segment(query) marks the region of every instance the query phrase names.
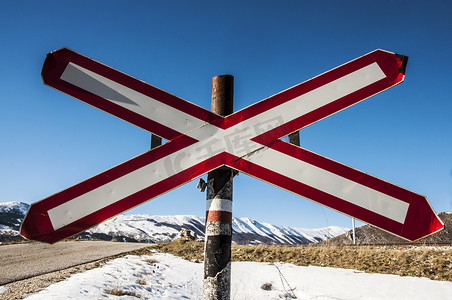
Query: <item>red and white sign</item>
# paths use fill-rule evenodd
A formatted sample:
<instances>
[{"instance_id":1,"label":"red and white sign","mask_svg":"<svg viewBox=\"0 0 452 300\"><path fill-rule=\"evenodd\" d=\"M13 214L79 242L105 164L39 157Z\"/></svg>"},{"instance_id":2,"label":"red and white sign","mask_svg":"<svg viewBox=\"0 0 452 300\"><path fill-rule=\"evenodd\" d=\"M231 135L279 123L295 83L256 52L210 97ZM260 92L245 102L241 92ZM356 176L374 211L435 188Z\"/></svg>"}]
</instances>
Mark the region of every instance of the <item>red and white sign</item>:
<instances>
[{"instance_id":1,"label":"red and white sign","mask_svg":"<svg viewBox=\"0 0 452 300\"><path fill-rule=\"evenodd\" d=\"M222 117L68 49L64 48L48 54L41 73L45 84L164 138L168 142L74 186L33 204L30 208L21 226L21 234L27 238L52 243L78 233L144 202L156 197L212 170L225 165L314 201L410 240L415 240L443 229L443 224L437 217L425 197L366 174L294 145L284 142L280 138L402 82L407 58L381 49L374 51L226 117Z\"/></svg>"}]
</instances>

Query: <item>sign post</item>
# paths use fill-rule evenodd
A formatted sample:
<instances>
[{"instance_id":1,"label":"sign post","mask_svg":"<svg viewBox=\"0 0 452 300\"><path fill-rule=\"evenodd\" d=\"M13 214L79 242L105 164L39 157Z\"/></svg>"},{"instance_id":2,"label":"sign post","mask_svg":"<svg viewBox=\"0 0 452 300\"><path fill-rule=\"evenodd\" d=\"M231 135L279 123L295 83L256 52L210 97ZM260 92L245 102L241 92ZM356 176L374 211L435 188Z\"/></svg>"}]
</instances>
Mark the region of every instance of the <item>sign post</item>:
<instances>
[{"instance_id":1,"label":"sign post","mask_svg":"<svg viewBox=\"0 0 452 300\"><path fill-rule=\"evenodd\" d=\"M151 134L151 146L150 148L152 149L157 147L161 145L162 141L162 138L153 134Z\"/></svg>"},{"instance_id":2,"label":"sign post","mask_svg":"<svg viewBox=\"0 0 452 300\"><path fill-rule=\"evenodd\" d=\"M231 263L232 221L232 208L233 184L234 170L227 167L222 167L208 172L206 195L206 215L205 238L204 271L203 294L203 299L208 300L230 299ZM230 75L221 75L212 78L212 111L224 117L225 116L233 113L233 77Z\"/></svg>"},{"instance_id":3,"label":"sign post","mask_svg":"<svg viewBox=\"0 0 452 300\"><path fill-rule=\"evenodd\" d=\"M289 143L294 144L292 145L300 146L300 140L299 131L296 131L292 133L288 136L289 138Z\"/></svg>"}]
</instances>

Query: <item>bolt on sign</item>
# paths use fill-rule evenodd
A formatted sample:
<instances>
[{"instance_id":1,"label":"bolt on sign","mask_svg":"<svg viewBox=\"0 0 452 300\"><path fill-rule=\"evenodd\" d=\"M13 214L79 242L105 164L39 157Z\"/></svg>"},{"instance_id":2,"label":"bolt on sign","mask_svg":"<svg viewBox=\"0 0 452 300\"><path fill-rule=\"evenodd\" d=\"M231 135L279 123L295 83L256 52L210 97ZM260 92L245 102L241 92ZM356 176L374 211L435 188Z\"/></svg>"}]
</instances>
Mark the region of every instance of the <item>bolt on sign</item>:
<instances>
[{"instance_id":1,"label":"bolt on sign","mask_svg":"<svg viewBox=\"0 0 452 300\"><path fill-rule=\"evenodd\" d=\"M225 117L216 114L66 48L62 48L48 54L42 70L43 81L47 85L168 140L168 142L93 177L31 205L21 227L21 234L26 238L53 243L83 231L127 210L173 189L219 167L226 166L257 178L409 240L415 240L436 232L444 227L425 197L339 163L295 145L285 142L281 138L400 83L404 80L407 57L383 50L376 50Z\"/></svg>"}]
</instances>

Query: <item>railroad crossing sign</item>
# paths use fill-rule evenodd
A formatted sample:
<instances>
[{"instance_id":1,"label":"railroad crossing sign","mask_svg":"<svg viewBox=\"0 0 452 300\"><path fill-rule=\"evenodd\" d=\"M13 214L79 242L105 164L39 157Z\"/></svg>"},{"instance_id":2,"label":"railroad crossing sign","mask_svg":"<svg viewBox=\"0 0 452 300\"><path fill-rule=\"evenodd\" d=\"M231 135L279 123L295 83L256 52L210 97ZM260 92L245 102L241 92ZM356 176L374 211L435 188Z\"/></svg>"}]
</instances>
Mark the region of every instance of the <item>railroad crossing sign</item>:
<instances>
[{"instance_id":1,"label":"railroad crossing sign","mask_svg":"<svg viewBox=\"0 0 452 300\"><path fill-rule=\"evenodd\" d=\"M131 208L156 197L221 166L227 166L277 186L410 240L415 240L444 228L425 197L281 140L285 136L402 82L408 58L391 52L376 50L226 117L220 116L66 48L48 54L41 74L45 84L168 140L162 145L67 189L31 205L21 227L21 234L27 238L52 243L81 232Z\"/></svg>"}]
</instances>

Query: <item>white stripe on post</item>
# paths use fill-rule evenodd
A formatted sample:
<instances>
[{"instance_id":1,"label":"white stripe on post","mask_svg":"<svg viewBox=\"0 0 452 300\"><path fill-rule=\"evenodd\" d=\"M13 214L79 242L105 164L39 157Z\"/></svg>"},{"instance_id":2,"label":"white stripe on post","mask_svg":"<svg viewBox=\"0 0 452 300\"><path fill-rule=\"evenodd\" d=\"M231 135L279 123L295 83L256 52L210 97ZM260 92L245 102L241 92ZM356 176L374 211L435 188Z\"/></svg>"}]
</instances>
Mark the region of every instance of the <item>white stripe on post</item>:
<instances>
[{"instance_id":1,"label":"white stripe on post","mask_svg":"<svg viewBox=\"0 0 452 300\"><path fill-rule=\"evenodd\" d=\"M231 212L232 214L232 201L227 199L210 199L206 200L206 211L220 211Z\"/></svg>"}]
</instances>

